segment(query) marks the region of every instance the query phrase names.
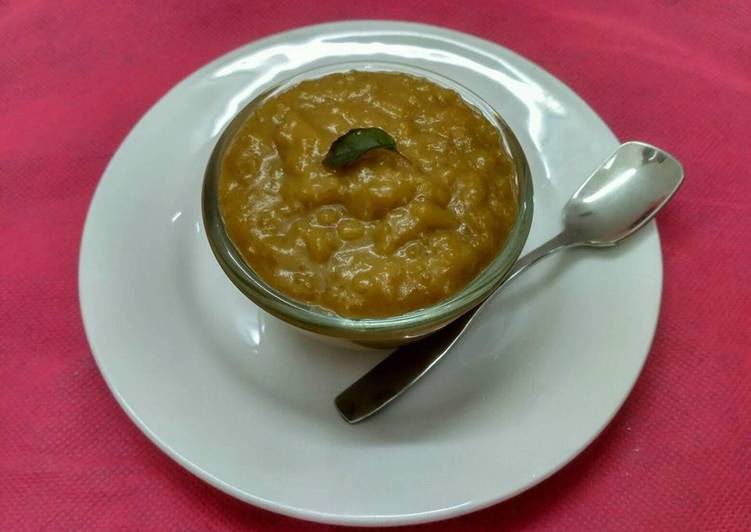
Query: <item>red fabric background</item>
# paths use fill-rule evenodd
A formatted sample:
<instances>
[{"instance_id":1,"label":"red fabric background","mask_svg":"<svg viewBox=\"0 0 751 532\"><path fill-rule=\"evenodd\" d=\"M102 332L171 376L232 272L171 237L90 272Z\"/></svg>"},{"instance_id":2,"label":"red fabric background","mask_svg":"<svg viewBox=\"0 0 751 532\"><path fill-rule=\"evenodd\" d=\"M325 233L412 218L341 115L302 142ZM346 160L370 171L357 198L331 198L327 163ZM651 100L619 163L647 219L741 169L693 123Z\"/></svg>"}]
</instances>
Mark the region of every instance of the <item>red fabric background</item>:
<instances>
[{"instance_id":1,"label":"red fabric background","mask_svg":"<svg viewBox=\"0 0 751 532\"><path fill-rule=\"evenodd\" d=\"M327 527L286 518L240 503L197 480L159 452L120 411L95 367L81 327L76 284L78 249L87 206L106 163L139 116L176 82L222 53L271 33L302 25L347 18L395 18L443 25L492 40L523 54L566 82L593 106L622 139L640 138L670 150L684 163L688 181L658 220L664 248L665 276L664 299L654 348L632 396L604 434L565 470L521 496L481 512L433 525L437 530L504 528L534 530L751 530L751 157L751 5L748 1L550 2L342 2L325 0L208 2L199 1L107 2L21 0L0 2L0 519L0 530L108 528L201 530L209 528L323 530Z\"/></svg>"}]
</instances>

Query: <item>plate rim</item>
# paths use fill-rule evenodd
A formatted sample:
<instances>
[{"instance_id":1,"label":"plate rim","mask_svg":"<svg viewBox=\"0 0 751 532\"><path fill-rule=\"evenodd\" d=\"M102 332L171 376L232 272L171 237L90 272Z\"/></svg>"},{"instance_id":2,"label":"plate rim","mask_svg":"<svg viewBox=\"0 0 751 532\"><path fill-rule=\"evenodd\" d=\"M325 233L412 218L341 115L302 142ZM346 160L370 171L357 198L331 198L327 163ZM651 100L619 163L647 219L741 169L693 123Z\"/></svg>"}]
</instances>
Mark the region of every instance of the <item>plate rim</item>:
<instances>
[{"instance_id":1,"label":"plate rim","mask_svg":"<svg viewBox=\"0 0 751 532\"><path fill-rule=\"evenodd\" d=\"M388 33L400 30L418 33L423 30L430 36L446 37L455 43L501 48L513 58L539 71L598 117L615 142L621 141L593 108L575 91L564 82L541 66L502 44L468 33L441 26L410 21L378 19L354 19L333 21L296 27L270 34L245 43L211 59L182 78L165 92L136 120L113 152L98 181L86 212L79 245L77 281L80 314L87 342L98 370L119 406L142 433L162 452L192 474L213 487L234 498L272 512L299 519L326 524L353 526L399 526L439 521L478 511L510 499L543 482L567 466L598 438L621 410L642 373L652 347L660 317L664 284L664 267L661 241L655 220L650 223L656 242L656 271L658 295L644 355L624 395L602 425L562 462L542 475L531 479L512 492L478 501L474 500L457 506L409 514L390 515L344 514L306 509L271 500L239 489L210 473L185 457L165 442L136 414L103 367L101 357L96 353L104 351L95 342L86 317L87 298L84 294L84 271L82 267L88 234L92 231L92 212L102 189L104 180L120 150L138 127L160 104L189 80L216 63L229 60L233 55L245 52L248 47L261 48L277 41L314 31L321 33L326 31L348 29L359 32Z\"/></svg>"}]
</instances>

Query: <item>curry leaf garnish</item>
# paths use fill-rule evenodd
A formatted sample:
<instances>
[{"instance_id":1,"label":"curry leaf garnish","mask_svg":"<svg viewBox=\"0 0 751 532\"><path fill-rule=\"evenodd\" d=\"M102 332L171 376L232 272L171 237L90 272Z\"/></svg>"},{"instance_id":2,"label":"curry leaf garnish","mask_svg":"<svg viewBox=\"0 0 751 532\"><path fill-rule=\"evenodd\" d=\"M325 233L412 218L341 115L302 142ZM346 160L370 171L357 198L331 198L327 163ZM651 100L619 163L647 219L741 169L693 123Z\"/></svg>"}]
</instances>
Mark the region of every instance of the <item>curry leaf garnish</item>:
<instances>
[{"instance_id":1,"label":"curry leaf garnish","mask_svg":"<svg viewBox=\"0 0 751 532\"><path fill-rule=\"evenodd\" d=\"M395 140L386 132L379 128L371 127L369 128L356 128L350 130L333 142L328 152L323 161L323 164L331 168L335 168L356 162L361 156L370 151L376 149L384 149L393 151L398 153Z\"/></svg>"}]
</instances>

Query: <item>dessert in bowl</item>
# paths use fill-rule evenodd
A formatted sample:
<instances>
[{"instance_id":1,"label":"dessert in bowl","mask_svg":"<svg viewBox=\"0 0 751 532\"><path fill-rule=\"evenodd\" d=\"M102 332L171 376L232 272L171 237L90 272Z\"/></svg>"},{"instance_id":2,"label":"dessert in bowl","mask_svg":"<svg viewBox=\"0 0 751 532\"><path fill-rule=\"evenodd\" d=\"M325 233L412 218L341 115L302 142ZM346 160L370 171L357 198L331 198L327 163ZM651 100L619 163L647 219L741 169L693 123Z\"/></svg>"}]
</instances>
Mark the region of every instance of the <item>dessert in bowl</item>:
<instances>
[{"instance_id":1,"label":"dessert in bowl","mask_svg":"<svg viewBox=\"0 0 751 532\"><path fill-rule=\"evenodd\" d=\"M206 233L216 258L233 283L257 305L279 318L311 332L376 346L394 346L433 332L483 300L502 282L526 241L532 217L532 184L526 157L511 129L489 105L463 86L435 73L404 65L370 63L366 65L336 65L310 71L290 79L251 100L228 125L214 148L205 173L202 204ZM355 136L374 132L381 134L365 150ZM348 143L354 151L337 160L331 153Z\"/></svg>"}]
</instances>

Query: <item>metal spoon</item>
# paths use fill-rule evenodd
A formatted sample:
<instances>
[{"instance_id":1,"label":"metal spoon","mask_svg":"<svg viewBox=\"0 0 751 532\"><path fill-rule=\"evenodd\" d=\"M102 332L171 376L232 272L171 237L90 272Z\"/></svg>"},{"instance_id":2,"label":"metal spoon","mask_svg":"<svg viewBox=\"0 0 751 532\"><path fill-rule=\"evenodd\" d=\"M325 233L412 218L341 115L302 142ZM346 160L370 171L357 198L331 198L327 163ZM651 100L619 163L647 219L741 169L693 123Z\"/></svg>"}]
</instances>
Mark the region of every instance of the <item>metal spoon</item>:
<instances>
[{"instance_id":1,"label":"metal spoon","mask_svg":"<svg viewBox=\"0 0 751 532\"><path fill-rule=\"evenodd\" d=\"M413 343L400 347L335 398L336 406L346 421L354 424L366 419L382 409L417 381L447 353L466 330L477 312L509 282L542 258L561 249L580 246L603 247L613 246L643 227L668 201L683 181L684 172L680 163L668 153L646 143L633 141L621 145L579 188L565 206L563 211L564 231L517 261L502 285L480 304L438 331Z\"/></svg>"}]
</instances>

